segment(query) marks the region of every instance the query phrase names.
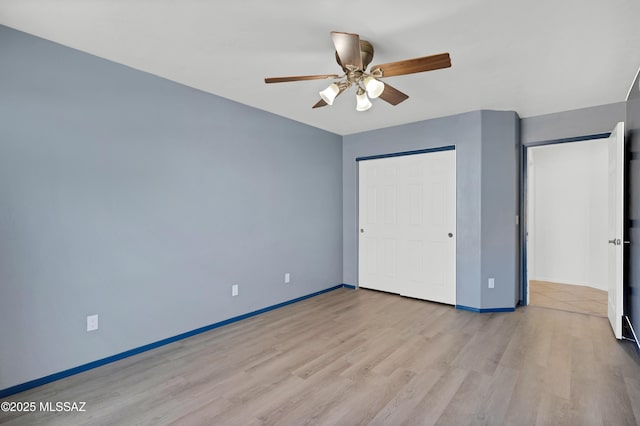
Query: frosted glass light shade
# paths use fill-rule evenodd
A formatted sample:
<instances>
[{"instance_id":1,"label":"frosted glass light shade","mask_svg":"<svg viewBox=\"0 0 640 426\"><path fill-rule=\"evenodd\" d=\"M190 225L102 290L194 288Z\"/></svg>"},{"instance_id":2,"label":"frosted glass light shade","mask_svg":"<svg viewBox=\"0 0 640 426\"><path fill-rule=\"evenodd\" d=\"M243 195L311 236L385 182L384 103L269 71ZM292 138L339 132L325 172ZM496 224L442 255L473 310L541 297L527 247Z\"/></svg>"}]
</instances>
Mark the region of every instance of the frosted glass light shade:
<instances>
[{"instance_id":1,"label":"frosted glass light shade","mask_svg":"<svg viewBox=\"0 0 640 426\"><path fill-rule=\"evenodd\" d=\"M363 92L362 94L358 94L356 95L357 101L356 111L365 111L371 108L372 105L367 96L367 94Z\"/></svg>"},{"instance_id":2,"label":"frosted glass light shade","mask_svg":"<svg viewBox=\"0 0 640 426\"><path fill-rule=\"evenodd\" d=\"M364 83L368 96L373 99L378 98L383 91L385 87L383 82L376 79L372 76L368 76L364 79Z\"/></svg>"},{"instance_id":3,"label":"frosted glass light shade","mask_svg":"<svg viewBox=\"0 0 640 426\"><path fill-rule=\"evenodd\" d=\"M325 89L319 92L320 97L329 105L332 105L334 100L338 94L339 92L339 88L337 84L333 83Z\"/></svg>"}]
</instances>

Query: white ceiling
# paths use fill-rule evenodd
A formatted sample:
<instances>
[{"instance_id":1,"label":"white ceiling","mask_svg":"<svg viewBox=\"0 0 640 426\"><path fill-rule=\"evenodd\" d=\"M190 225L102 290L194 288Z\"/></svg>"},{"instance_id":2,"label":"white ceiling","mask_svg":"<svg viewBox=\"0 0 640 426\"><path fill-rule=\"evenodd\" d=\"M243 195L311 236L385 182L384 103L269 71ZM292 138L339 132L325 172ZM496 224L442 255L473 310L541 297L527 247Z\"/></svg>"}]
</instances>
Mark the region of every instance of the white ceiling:
<instances>
[{"instance_id":1,"label":"white ceiling","mask_svg":"<svg viewBox=\"0 0 640 426\"><path fill-rule=\"evenodd\" d=\"M514 110L524 117L623 101L640 63L640 0L394 0L343 1L259 0L230 1L202 0L0 0L0 20L1 24L230 99L342 135L480 109ZM324 80L265 85L263 77L339 73L329 32L333 30L357 33L373 44L376 53L372 64L450 52L453 68L390 78L385 80L411 97L394 108L378 98L369 112L355 112L355 93L348 92L337 98L333 106L312 110L311 106L319 99L317 92L329 84Z\"/></svg>"}]
</instances>

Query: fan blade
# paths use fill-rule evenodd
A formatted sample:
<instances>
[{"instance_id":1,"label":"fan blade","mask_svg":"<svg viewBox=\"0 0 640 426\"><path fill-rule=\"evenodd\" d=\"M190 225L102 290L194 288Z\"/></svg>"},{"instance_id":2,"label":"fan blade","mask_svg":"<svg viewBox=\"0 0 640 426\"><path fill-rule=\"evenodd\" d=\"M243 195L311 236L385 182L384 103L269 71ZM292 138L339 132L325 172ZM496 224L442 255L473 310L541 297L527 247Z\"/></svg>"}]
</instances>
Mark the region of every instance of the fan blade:
<instances>
[{"instance_id":1,"label":"fan blade","mask_svg":"<svg viewBox=\"0 0 640 426\"><path fill-rule=\"evenodd\" d=\"M385 82L385 87L383 91L378 97L395 106L400 103L409 98L409 96L402 92L396 89Z\"/></svg>"},{"instance_id":2,"label":"fan blade","mask_svg":"<svg viewBox=\"0 0 640 426\"><path fill-rule=\"evenodd\" d=\"M302 81L307 80L328 79L337 78L340 76L333 74L327 75L317 75L301 76L281 77L277 77L265 78L265 83L279 83L283 82Z\"/></svg>"},{"instance_id":3,"label":"fan blade","mask_svg":"<svg viewBox=\"0 0 640 426\"><path fill-rule=\"evenodd\" d=\"M451 66L451 61L448 53L429 56L394 62L374 66L370 68L372 73L376 70L382 71L382 77L387 77L429 71L443 68L447 68Z\"/></svg>"},{"instance_id":4,"label":"fan blade","mask_svg":"<svg viewBox=\"0 0 640 426\"><path fill-rule=\"evenodd\" d=\"M312 106L312 110L313 109L326 106L329 105L322 99L317 102L317 103Z\"/></svg>"},{"instance_id":5,"label":"fan blade","mask_svg":"<svg viewBox=\"0 0 640 426\"><path fill-rule=\"evenodd\" d=\"M331 34L334 45L342 66L345 68L349 65L355 66L358 70L362 70L362 59L361 55L359 35L357 34L338 32L333 31Z\"/></svg>"},{"instance_id":6,"label":"fan blade","mask_svg":"<svg viewBox=\"0 0 640 426\"><path fill-rule=\"evenodd\" d=\"M312 110L313 109L326 106L329 105L322 99L312 106ZM336 98L341 94L344 92L344 88L341 88L338 93L337 92Z\"/></svg>"}]
</instances>

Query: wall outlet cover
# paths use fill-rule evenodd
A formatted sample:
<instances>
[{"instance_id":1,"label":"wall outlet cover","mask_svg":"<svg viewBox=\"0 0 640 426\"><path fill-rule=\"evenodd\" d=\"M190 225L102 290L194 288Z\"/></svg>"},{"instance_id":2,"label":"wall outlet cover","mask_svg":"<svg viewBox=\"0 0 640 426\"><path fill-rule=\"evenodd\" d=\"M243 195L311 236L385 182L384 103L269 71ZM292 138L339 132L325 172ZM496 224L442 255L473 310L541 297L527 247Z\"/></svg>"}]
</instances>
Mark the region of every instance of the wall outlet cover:
<instances>
[{"instance_id":1,"label":"wall outlet cover","mask_svg":"<svg viewBox=\"0 0 640 426\"><path fill-rule=\"evenodd\" d=\"M87 316L87 330L88 332L97 330L98 328L98 314L94 315Z\"/></svg>"}]
</instances>

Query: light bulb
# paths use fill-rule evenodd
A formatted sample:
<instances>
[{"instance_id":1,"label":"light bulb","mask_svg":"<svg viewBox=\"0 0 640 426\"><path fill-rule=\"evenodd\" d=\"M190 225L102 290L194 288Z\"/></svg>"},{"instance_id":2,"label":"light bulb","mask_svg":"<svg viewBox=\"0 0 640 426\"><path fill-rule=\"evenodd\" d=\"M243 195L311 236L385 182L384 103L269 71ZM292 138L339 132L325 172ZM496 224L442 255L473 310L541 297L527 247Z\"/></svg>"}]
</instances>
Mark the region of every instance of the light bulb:
<instances>
[{"instance_id":1,"label":"light bulb","mask_svg":"<svg viewBox=\"0 0 640 426\"><path fill-rule=\"evenodd\" d=\"M364 79L364 83L368 96L373 99L374 99L380 96L384 90L385 86L384 83L378 80L372 76L368 76Z\"/></svg>"},{"instance_id":2,"label":"light bulb","mask_svg":"<svg viewBox=\"0 0 640 426\"><path fill-rule=\"evenodd\" d=\"M356 110L359 111L365 111L371 108L373 106L372 105L368 98L366 93L363 90L361 93L357 93L356 97L357 99L357 103Z\"/></svg>"},{"instance_id":3,"label":"light bulb","mask_svg":"<svg viewBox=\"0 0 640 426\"><path fill-rule=\"evenodd\" d=\"M338 94L340 89L336 83L333 83L325 89L320 92L319 93L320 96L328 105L332 105L334 100Z\"/></svg>"}]
</instances>

